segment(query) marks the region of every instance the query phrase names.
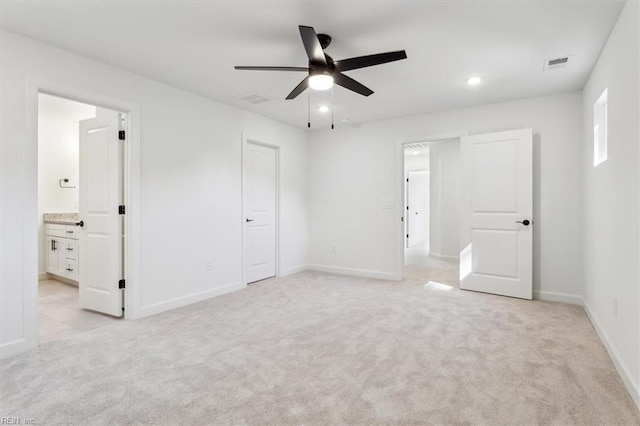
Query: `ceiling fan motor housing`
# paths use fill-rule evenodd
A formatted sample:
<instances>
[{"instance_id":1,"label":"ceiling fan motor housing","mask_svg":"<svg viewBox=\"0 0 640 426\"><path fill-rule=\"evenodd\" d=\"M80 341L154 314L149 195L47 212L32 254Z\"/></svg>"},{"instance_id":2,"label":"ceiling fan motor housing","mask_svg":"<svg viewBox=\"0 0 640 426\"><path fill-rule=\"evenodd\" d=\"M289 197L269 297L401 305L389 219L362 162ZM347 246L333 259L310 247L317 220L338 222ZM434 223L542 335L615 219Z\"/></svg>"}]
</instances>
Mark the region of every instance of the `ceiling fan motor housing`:
<instances>
[{"instance_id":1,"label":"ceiling fan motor housing","mask_svg":"<svg viewBox=\"0 0 640 426\"><path fill-rule=\"evenodd\" d=\"M317 34L317 37L323 50L327 48L330 44L332 40L331 36L324 34L320 33L322 34Z\"/></svg>"}]
</instances>

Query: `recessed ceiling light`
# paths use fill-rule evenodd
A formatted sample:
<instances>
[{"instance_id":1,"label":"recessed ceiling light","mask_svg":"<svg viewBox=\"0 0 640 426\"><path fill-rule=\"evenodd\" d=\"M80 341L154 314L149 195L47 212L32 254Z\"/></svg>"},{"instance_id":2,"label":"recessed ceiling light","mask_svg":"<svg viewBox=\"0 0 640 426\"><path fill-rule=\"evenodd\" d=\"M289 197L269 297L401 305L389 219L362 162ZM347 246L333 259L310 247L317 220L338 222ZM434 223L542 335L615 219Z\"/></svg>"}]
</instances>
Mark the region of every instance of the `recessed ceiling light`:
<instances>
[{"instance_id":1,"label":"recessed ceiling light","mask_svg":"<svg viewBox=\"0 0 640 426\"><path fill-rule=\"evenodd\" d=\"M329 107L325 105L323 105L319 107L319 112L324 113L328 112L329 111Z\"/></svg>"},{"instance_id":2,"label":"recessed ceiling light","mask_svg":"<svg viewBox=\"0 0 640 426\"><path fill-rule=\"evenodd\" d=\"M475 86L479 85L482 81L480 77L476 76L475 76L468 78L466 81L469 86Z\"/></svg>"},{"instance_id":3,"label":"recessed ceiling light","mask_svg":"<svg viewBox=\"0 0 640 426\"><path fill-rule=\"evenodd\" d=\"M341 121L347 123L345 122L349 122L349 118L345 117L344 116L341 120Z\"/></svg>"}]
</instances>

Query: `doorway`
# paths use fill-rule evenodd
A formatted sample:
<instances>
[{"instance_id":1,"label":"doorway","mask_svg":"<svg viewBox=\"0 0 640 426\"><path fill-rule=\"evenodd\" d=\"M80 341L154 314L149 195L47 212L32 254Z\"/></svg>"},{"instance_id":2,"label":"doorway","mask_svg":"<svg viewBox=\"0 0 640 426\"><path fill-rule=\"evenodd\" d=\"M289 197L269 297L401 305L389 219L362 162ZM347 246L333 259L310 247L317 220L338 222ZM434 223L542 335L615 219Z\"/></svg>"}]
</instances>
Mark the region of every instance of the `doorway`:
<instances>
[{"instance_id":1,"label":"doorway","mask_svg":"<svg viewBox=\"0 0 640 426\"><path fill-rule=\"evenodd\" d=\"M403 258L404 275L414 275L426 280L448 285L459 285L459 226L460 182L460 145L459 138L452 139L407 143L403 144L403 169L405 225Z\"/></svg>"},{"instance_id":2,"label":"doorway","mask_svg":"<svg viewBox=\"0 0 640 426\"><path fill-rule=\"evenodd\" d=\"M244 282L248 284L277 276L278 246L278 226L279 148L257 142L245 140L243 156L243 260Z\"/></svg>"},{"instance_id":3,"label":"doorway","mask_svg":"<svg viewBox=\"0 0 640 426\"><path fill-rule=\"evenodd\" d=\"M111 324L123 315L123 291L119 289L118 281L124 277L123 265L125 228L124 217L118 214L118 205L124 205L124 148L118 137L126 125L126 114L93 105L43 93L38 93L38 298L38 339L40 343L63 339L79 333ZM97 226L101 227L99 234L100 244L95 244L91 237ZM93 293L101 294L97 304ZM112 306L106 308L107 297Z\"/></svg>"},{"instance_id":4,"label":"doorway","mask_svg":"<svg viewBox=\"0 0 640 426\"><path fill-rule=\"evenodd\" d=\"M425 143L406 144L405 149L405 208L406 212L405 229L405 262L417 262L428 255L429 251L430 203L430 175L429 146Z\"/></svg>"}]
</instances>

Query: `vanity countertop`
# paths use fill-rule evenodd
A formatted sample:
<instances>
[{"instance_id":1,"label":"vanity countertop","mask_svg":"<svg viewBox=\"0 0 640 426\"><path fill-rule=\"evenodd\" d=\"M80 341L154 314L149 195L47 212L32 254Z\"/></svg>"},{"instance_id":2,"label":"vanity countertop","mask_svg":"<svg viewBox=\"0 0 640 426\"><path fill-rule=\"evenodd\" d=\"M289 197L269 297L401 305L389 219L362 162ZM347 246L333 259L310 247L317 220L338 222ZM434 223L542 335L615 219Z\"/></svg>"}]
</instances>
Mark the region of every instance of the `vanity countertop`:
<instances>
[{"instance_id":1,"label":"vanity countertop","mask_svg":"<svg viewBox=\"0 0 640 426\"><path fill-rule=\"evenodd\" d=\"M69 225L76 225L79 220L79 213L43 213L43 220L45 223L49 223Z\"/></svg>"}]
</instances>

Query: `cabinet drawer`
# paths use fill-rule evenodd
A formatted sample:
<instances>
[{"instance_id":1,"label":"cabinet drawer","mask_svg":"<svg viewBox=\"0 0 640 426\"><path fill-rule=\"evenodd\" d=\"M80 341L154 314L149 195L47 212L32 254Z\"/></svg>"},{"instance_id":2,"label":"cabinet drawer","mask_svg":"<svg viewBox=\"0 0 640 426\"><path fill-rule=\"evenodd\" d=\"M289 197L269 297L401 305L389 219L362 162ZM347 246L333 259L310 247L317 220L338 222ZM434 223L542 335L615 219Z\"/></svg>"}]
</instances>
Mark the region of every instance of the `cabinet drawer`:
<instances>
[{"instance_id":1,"label":"cabinet drawer","mask_svg":"<svg viewBox=\"0 0 640 426\"><path fill-rule=\"evenodd\" d=\"M45 224L45 234L50 236L61 237L67 237L66 229L67 225L58 224L54 224L49 223Z\"/></svg>"},{"instance_id":2,"label":"cabinet drawer","mask_svg":"<svg viewBox=\"0 0 640 426\"><path fill-rule=\"evenodd\" d=\"M66 258L76 260L77 258L77 244L76 240L64 239L65 246L64 248L66 252Z\"/></svg>"},{"instance_id":3,"label":"cabinet drawer","mask_svg":"<svg viewBox=\"0 0 640 426\"><path fill-rule=\"evenodd\" d=\"M74 239L78 239L78 230L77 232L78 227L73 225L66 225L65 228L65 237Z\"/></svg>"},{"instance_id":4,"label":"cabinet drawer","mask_svg":"<svg viewBox=\"0 0 640 426\"><path fill-rule=\"evenodd\" d=\"M76 260L72 259L67 259L66 261L65 272L65 276L69 278L70 279L77 280L77 269Z\"/></svg>"}]
</instances>

